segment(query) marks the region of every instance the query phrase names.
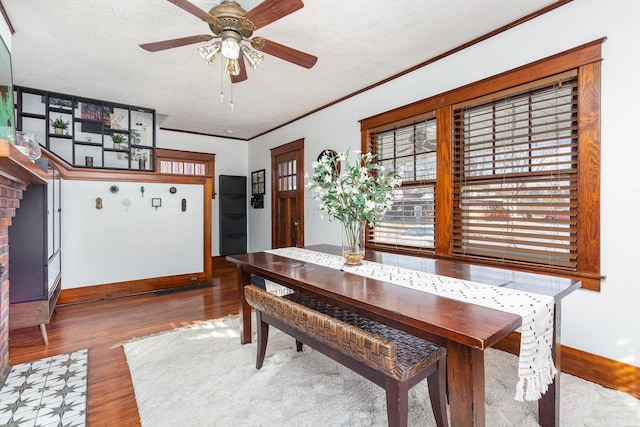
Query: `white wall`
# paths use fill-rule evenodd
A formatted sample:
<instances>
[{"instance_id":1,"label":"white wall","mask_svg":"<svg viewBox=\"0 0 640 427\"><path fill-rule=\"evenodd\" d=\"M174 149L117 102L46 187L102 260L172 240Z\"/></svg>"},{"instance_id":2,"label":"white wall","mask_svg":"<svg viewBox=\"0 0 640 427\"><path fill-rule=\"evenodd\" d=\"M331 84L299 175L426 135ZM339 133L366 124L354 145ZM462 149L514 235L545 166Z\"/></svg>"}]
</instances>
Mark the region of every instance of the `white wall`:
<instances>
[{"instance_id":1,"label":"white wall","mask_svg":"<svg viewBox=\"0 0 640 427\"><path fill-rule=\"evenodd\" d=\"M215 192L219 187L219 175L237 175L248 176L247 160L248 152L248 143L244 141L179 132L159 130L156 140L157 148L162 148L215 154ZM219 256L219 232L218 197L212 199L212 256Z\"/></svg>"},{"instance_id":2,"label":"white wall","mask_svg":"<svg viewBox=\"0 0 640 427\"><path fill-rule=\"evenodd\" d=\"M0 39L1 37L10 53L12 50L12 36L9 28L5 20L4 19L0 19Z\"/></svg>"},{"instance_id":3,"label":"white wall","mask_svg":"<svg viewBox=\"0 0 640 427\"><path fill-rule=\"evenodd\" d=\"M63 287L65 289L156 277L195 273L204 271L204 263L211 259L203 259L203 187L199 185L112 182L98 181L63 181L62 203ZM217 189L219 175L247 175L247 143L242 141L169 131L157 130L156 147L215 154L215 184ZM218 198L211 200L212 208L212 255L219 255L218 210ZM161 197L163 206L157 210L151 207L152 197ZM122 203L128 196L135 202L128 210ZM95 209L96 197L102 197L104 209ZM119 186L119 192L113 195L108 189L113 183ZM182 198L187 198L187 212L182 212L180 208ZM175 196L169 193L170 186L175 186L177 190ZM145 189L143 198L140 190L142 185Z\"/></svg>"},{"instance_id":4,"label":"white wall","mask_svg":"<svg viewBox=\"0 0 640 427\"><path fill-rule=\"evenodd\" d=\"M199 185L65 180L62 184L62 279L63 289L141 279L203 272L205 263L211 260L203 258L203 210L204 196L203 187ZM151 198L161 198L162 206L156 209L151 206ZM96 197L102 198L103 209L96 209ZM183 198L187 200L187 211L181 211L181 202ZM117 185L120 190L116 193L110 192L111 185ZM123 205L126 198L133 202L129 208ZM177 188L175 195L169 192L171 185Z\"/></svg>"},{"instance_id":5,"label":"white wall","mask_svg":"<svg viewBox=\"0 0 640 427\"><path fill-rule=\"evenodd\" d=\"M640 299L640 281L638 277L640 230L634 220L640 210L640 180L631 172L636 170L640 151L635 124L639 115L640 86L637 81L640 58L638 53L640 2L633 0L576 0L558 9L442 60L249 142L249 170L270 169L269 149L305 137L305 170L311 171L311 163L322 149L329 148L342 152L348 147L355 149L360 146L359 120L505 71L606 36L607 40L603 45L602 118L602 148L601 271L608 277L602 283L602 292L577 291L563 301L562 336L564 345L640 367L640 330L637 326L637 306ZM305 199L305 244L340 243L339 225L320 220L314 201L306 194ZM270 224L271 209L270 190L268 185L264 210L250 209L250 251L268 249L271 243ZM624 218L620 218L620 212L630 212Z\"/></svg>"}]
</instances>

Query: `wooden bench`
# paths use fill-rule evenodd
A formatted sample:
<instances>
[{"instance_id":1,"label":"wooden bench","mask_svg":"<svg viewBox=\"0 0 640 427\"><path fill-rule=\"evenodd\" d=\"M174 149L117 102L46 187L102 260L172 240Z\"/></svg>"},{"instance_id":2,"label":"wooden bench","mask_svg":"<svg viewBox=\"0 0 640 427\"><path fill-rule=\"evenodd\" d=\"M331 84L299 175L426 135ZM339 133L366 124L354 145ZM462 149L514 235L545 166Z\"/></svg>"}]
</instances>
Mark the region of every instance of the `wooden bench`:
<instances>
[{"instance_id":1,"label":"wooden bench","mask_svg":"<svg viewBox=\"0 0 640 427\"><path fill-rule=\"evenodd\" d=\"M270 324L296 339L297 350L302 352L302 345L306 344L368 379L386 390L388 425L393 426L406 426L408 418L408 389L427 377L430 398L436 422L439 427L448 425L446 406L446 350L432 343L297 292L280 297L271 294L253 285L244 287L245 299L256 310L258 341L256 368L260 369L264 362Z\"/></svg>"}]
</instances>

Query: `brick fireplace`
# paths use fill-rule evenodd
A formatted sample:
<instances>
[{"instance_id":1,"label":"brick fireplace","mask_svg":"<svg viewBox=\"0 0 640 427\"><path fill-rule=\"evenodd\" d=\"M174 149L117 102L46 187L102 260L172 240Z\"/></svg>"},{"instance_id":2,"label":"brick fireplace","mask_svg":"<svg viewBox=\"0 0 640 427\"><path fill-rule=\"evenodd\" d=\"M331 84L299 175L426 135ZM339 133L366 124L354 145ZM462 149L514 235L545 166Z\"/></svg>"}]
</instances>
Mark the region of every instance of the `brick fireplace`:
<instances>
[{"instance_id":1,"label":"brick fireplace","mask_svg":"<svg viewBox=\"0 0 640 427\"><path fill-rule=\"evenodd\" d=\"M22 197L22 193L26 188L26 184L2 176L0 179L0 279L1 283L0 304L1 308L0 313L0 366L2 370L2 379L4 379L9 367L8 354L9 318L9 282L8 278L9 244L8 230L16 210L19 206L19 202Z\"/></svg>"},{"instance_id":2,"label":"brick fireplace","mask_svg":"<svg viewBox=\"0 0 640 427\"><path fill-rule=\"evenodd\" d=\"M9 371L9 299L10 285L8 275L8 268L10 252L9 247L10 243L8 232L12 220L19 206L23 193L27 186L31 184L42 185L47 183L47 175L30 160L22 154L14 147L6 141L0 141L0 282L1 286L0 303L0 384L3 383Z\"/></svg>"}]
</instances>

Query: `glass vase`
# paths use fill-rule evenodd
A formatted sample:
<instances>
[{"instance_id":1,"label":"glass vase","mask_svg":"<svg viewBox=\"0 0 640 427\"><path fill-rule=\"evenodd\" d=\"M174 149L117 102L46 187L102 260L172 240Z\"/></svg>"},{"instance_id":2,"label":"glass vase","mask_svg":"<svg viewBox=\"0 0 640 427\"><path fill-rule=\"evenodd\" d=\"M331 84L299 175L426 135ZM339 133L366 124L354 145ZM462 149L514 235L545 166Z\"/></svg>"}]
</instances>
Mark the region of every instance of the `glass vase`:
<instances>
[{"instance_id":1,"label":"glass vase","mask_svg":"<svg viewBox=\"0 0 640 427\"><path fill-rule=\"evenodd\" d=\"M39 135L35 133L30 132L16 131L16 142L15 147L33 161L41 157L41 150L39 142Z\"/></svg>"},{"instance_id":2,"label":"glass vase","mask_svg":"<svg viewBox=\"0 0 640 427\"><path fill-rule=\"evenodd\" d=\"M365 254L365 228L366 222L353 220L355 221L346 221L342 223L342 255L345 259L345 264L347 265L354 266L361 265Z\"/></svg>"}]
</instances>

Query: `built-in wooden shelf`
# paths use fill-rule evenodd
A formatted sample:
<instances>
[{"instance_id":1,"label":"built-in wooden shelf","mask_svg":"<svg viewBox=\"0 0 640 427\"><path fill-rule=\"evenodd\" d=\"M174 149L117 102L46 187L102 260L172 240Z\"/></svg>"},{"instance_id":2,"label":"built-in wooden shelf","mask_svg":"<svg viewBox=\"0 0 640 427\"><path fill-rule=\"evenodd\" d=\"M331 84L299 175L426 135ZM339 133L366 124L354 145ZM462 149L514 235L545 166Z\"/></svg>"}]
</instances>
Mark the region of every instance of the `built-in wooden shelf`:
<instances>
[{"instance_id":1,"label":"built-in wooden shelf","mask_svg":"<svg viewBox=\"0 0 640 427\"><path fill-rule=\"evenodd\" d=\"M0 175L16 181L28 183L43 184L47 184L49 176L41 169L32 161L9 142L4 140L0 140Z\"/></svg>"}]
</instances>

